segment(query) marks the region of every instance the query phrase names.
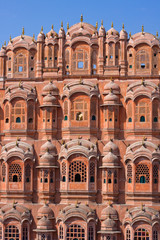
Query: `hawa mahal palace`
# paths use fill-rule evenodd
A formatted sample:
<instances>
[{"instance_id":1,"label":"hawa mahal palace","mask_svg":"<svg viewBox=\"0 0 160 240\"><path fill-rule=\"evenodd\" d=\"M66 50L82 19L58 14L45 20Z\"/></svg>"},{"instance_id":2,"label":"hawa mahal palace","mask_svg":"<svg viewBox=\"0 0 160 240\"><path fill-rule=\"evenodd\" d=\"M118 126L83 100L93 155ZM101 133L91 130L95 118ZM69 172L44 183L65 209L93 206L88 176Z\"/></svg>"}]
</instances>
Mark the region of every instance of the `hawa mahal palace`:
<instances>
[{"instance_id":1,"label":"hawa mahal palace","mask_svg":"<svg viewBox=\"0 0 160 240\"><path fill-rule=\"evenodd\" d=\"M120 33L113 28L113 23L110 30L105 29L102 22L100 28L84 22L81 15L81 22L69 27L68 23L66 33L62 23L58 34L52 29L45 35L42 28L37 38L24 35L24 28L21 35L10 40L8 45L4 44L0 52L0 239L7 240L155 240L160 239L160 75L160 43L158 37L144 31L144 27L140 32L133 35L128 35L123 26Z\"/></svg>"}]
</instances>

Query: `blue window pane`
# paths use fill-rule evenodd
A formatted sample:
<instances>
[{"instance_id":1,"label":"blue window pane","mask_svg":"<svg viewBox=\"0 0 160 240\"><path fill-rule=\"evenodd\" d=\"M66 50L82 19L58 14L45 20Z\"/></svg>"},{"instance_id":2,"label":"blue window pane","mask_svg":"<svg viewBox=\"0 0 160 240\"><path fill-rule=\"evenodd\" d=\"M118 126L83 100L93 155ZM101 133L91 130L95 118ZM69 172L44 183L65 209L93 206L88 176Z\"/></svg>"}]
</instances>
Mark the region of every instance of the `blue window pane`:
<instances>
[{"instance_id":1,"label":"blue window pane","mask_svg":"<svg viewBox=\"0 0 160 240\"><path fill-rule=\"evenodd\" d=\"M83 62L81 61L79 62L78 63L78 67L79 69L83 69Z\"/></svg>"}]
</instances>

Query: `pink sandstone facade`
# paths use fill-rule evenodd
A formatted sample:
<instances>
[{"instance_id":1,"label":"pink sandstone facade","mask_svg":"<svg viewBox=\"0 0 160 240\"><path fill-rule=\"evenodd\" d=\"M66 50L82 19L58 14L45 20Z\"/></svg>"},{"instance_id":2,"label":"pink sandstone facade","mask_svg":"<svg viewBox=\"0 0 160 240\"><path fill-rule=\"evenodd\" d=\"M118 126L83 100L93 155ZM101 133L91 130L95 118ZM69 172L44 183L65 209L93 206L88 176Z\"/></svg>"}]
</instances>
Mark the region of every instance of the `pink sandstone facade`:
<instances>
[{"instance_id":1,"label":"pink sandstone facade","mask_svg":"<svg viewBox=\"0 0 160 240\"><path fill-rule=\"evenodd\" d=\"M0 239L7 240L59 240L156 240L160 239L160 94L160 45L158 37L143 31L129 36L123 27L120 33L112 27L107 31L102 24L99 29L87 23L82 20L65 31L62 24L58 34L52 29L45 36L42 29L37 38L26 36L23 30L22 35L10 40L7 46L3 46L0 52Z\"/></svg>"}]
</instances>

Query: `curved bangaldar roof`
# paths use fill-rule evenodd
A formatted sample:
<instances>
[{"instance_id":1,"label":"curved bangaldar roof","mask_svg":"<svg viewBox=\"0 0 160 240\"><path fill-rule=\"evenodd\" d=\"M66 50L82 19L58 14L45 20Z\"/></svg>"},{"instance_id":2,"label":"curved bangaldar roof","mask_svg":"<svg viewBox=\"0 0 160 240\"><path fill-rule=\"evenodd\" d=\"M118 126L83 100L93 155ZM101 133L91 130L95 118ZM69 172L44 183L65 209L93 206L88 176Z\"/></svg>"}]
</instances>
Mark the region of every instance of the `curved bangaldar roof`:
<instances>
[{"instance_id":1,"label":"curved bangaldar roof","mask_svg":"<svg viewBox=\"0 0 160 240\"><path fill-rule=\"evenodd\" d=\"M36 49L36 41L34 37L33 35L33 37L24 35L19 35L21 36L18 36L12 39L10 37L10 40L7 46L7 49L5 50L13 50L17 48L22 47L28 50L32 49Z\"/></svg>"},{"instance_id":2,"label":"curved bangaldar roof","mask_svg":"<svg viewBox=\"0 0 160 240\"><path fill-rule=\"evenodd\" d=\"M160 43L159 42L158 38L152 34L150 33L144 32L140 32L135 34L131 36L130 37L130 38L128 42L128 46L136 47L136 46L140 44L144 44L144 43L150 46L151 47L155 46L159 46Z\"/></svg>"},{"instance_id":3,"label":"curved bangaldar roof","mask_svg":"<svg viewBox=\"0 0 160 240\"><path fill-rule=\"evenodd\" d=\"M80 22L76 24L75 24L69 28L67 33L69 34L71 38L72 38L79 36L83 36L81 35L90 37L94 34L98 32L97 31L96 27L95 27L92 25L84 22Z\"/></svg>"}]
</instances>

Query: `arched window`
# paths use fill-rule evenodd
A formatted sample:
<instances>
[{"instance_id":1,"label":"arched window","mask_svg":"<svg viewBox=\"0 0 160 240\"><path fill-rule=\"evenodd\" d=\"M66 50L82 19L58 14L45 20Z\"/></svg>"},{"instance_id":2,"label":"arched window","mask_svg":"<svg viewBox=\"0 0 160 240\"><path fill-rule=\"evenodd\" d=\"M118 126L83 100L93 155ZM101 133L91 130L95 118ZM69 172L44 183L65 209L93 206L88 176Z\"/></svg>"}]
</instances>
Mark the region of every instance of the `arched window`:
<instances>
[{"instance_id":1,"label":"arched window","mask_svg":"<svg viewBox=\"0 0 160 240\"><path fill-rule=\"evenodd\" d=\"M2 240L2 226L0 226L0 240Z\"/></svg>"},{"instance_id":2,"label":"arched window","mask_svg":"<svg viewBox=\"0 0 160 240\"><path fill-rule=\"evenodd\" d=\"M132 183L132 167L129 163L127 166L127 181L128 183Z\"/></svg>"},{"instance_id":3,"label":"arched window","mask_svg":"<svg viewBox=\"0 0 160 240\"><path fill-rule=\"evenodd\" d=\"M28 107L28 123L33 123L33 117L34 109L33 102L31 106L31 103Z\"/></svg>"},{"instance_id":4,"label":"arched window","mask_svg":"<svg viewBox=\"0 0 160 240\"><path fill-rule=\"evenodd\" d=\"M94 230L92 226L89 226L89 235L88 233L89 237L88 240L94 240Z\"/></svg>"},{"instance_id":5,"label":"arched window","mask_svg":"<svg viewBox=\"0 0 160 240\"><path fill-rule=\"evenodd\" d=\"M12 108L12 123L24 123L25 121L25 106L23 102L18 102L14 104Z\"/></svg>"},{"instance_id":6,"label":"arched window","mask_svg":"<svg viewBox=\"0 0 160 240\"><path fill-rule=\"evenodd\" d=\"M95 49L92 53L92 73L95 74L97 73L97 52Z\"/></svg>"},{"instance_id":7,"label":"arched window","mask_svg":"<svg viewBox=\"0 0 160 240\"><path fill-rule=\"evenodd\" d=\"M66 163L64 162L62 162L62 181L65 182L66 180Z\"/></svg>"},{"instance_id":8,"label":"arched window","mask_svg":"<svg viewBox=\"0 0 160 240\"><path fill-rule=\"evenodd\" d=\"M5 107L5 122L8 123L9 123L9 107L8 103Z\"/></svg>"},{"instance_id":9,"label":"arched window","mask_svg":"<svg viewBox=\"0 0 160 240\"><path fill-rule=\"evenodd\" d=\"M5 182L6 171L6 167L4 163L2 165L2 181Z\"/></svg>"},{"instance_id":10,"label":"arched window","mask_svg":"<svg viewBox=\"0 0 160 240\"><path fill-rule=\"evenodd\" d=\"M20 165L18 164L11 164L9 167L9 182L21 182L22 180L22 170Z\"/></svg>"},{"instance_id":11,"label":"arched window","mask_svg":"<svg viewBox=\"0 0 160 240\"><path fill-rule=\"evenodd\" d=\"M148 183L150 182L150 178L149 169L147 165L143 164L140 164L136 166L136 183Z\"/></svg>"},{"instance_id":12,"label":"arched window","mask_svg":"<svg viewBox=\"0 0 160 240\"><path fill-rule=\"evenodd\" d=\"M131 234L130 229L126 229L126 240L131 240Z\"/></svg>"},{"instance_id":13,"label":"arched window","mask_svg":"<svg viewBox=\"0 0 160 240\"><path fill-rule=\"evenodd\" d=\"M128 122L132 122L132 118L130 118L129 117Z\"/></svg>"},{"instance_id":14,"label":"arched window","mask_svg":"<svg viewBox=\"0 0 160 240\"><path fill-rule=\"evenodd\" d=\"M75 224L70 226L69 227L67 230L67 236L66 240L85 240L85 230L79 225Z\"/></svg>"},{"instance_id":15,"label":"arched window","mask_svg":"<svg viewBox=\"0 0 160 240\"><path fill-rule=\"evenodd\" d=\"M158 240L158 232L159 231L155 230L153 232L153 240Z\"/></svg>"},{"instance_id":16,"label":"arched window","mask_svg":"<svg viewBox=\"0 0 160 240\"><path fill-rule=\"evenodd\" d=\"M48 48L48 67L52 67L52 61L53 63L52 54L52 45L49 45Z\"/></svg>"},{"instance_id":17,"label":"arched window","mask_svg":"<svg viewBox=\"0 0 160 240\"><path fill-rule=\"evenodd\" d=\"M66 74L68 75L70 71L69 60L69 50L65 50L65 64Z\"/></svg>"},{"instance_id":18,"label":"arched window","mask_svg":"<svg viewBox=\"0 0 160 240\"><path fill-rule=\"evenodd\" d=\"M69 167L69 182L85 182L87 181L86 170L86 166L83 162L79 161L75 161L71 163Z\"/></svg>"},{"instance_id":19,"label":"arched window","mask_svg":"<svg viewBox=\"0 0 160 240\"><path fill-rule=\"evenodd\" d=\"M95 182L95 164L96 163L92 162L90 164L90 182Z\"/></svg>"},{"instance_id":20,"label":"arched window","mask_svg":"<svg viewBox=\"0 0 160 240\"><path fill-rule=\"evenodd\" d=\"M25 73L27 70L27 64L26 55L25 55L21 53L20 53L15 57L14 66L14 72L17 73Z\"/></svg>"},{"instance_id":21,"label":"arched window","mask_svg":"<svg viewBox=\"0 0 160 240\"><path fill-rule=\"evenodd\" d=\"M153 183L156 184L158 183L158 167L159 166L155 165L153 167Z\"/></svg>"},{"instance_id":22,"label":"arched window","mask_svg":"<svg viewBox=\"0 0 160 240\"><path fill-rule=\"evenodd\" d=\"M19 234L19 230L16 226L12 225L9 225L9 226L5 228L5 240L19 240L19 236L20 238Z\"/></svg>"},{"instance_id":23,"label":"arched window","mask_svg":"<svg viewBox=\"0 0 160 240\"><path fill-rule=\"evenodd\" d=\"M107 171L108 175L108 182L109 184L112 183L112 178L111 180L112 175L112 171L110 170Z\"/></svg>"},{"instance_id":24,"label":"arched window","mask_svg":"<svg viewBox=\"0 0 160 240\"><path fill-rule=\"evenodd\" d=\"M71 120L82 121L82 120L84 121L88 120L88 106L87 102L82 99L78 99L74 101L73 100L71 107Z\"/></svg>"},{"instance_id":25,"label":"arched window","mask_svg":"<svg viewBox=\"0 0 160 240\"><path fill-rule=\"evenodd\" d=\"M149 56L148 52L144 50L141 50L137 53L136 58L136 68L140 70L140 69L142 70L149 69Z\"/></svg>"},{"instance_id":26,"label":"arched window","mask_svg":"<svg viewBox=\"0 0 160 240\"><path fill-rule=\"evenodd\" d=\"M44 183L48 183L48 170L44 170Z\"/></svg>"},{"instance_id":27,"label":"arched window","mask_svg":"<svg viewBox=\"0 0 160 240\"><path fill-rule=\"evenodd\" d=\"M59 232L59 239L63 239L63 229L62 225L60 225Z\"/></svg>"},{"instance_id":28,"label":"arched window","mask_svg":"<svg viewBox=\"0 0 160 240\"><path fill-rule=\"evenodd\" d=\"M64 103L64 120L67 121L68 119L68 102L66 100Z\"/></svg>"},{"instance_id":29,"label":"arched window","mask_svg":"<svg viewBox=\"0 0 160 240\"><path fill-rule=\"evenodd\" d=\"M31 168L29 164L27 164L25 168L25 180L26 182L30 182L31 174Z\"/></svg>"},{"instance_id":30,"label":"arched window","mask_svg":"<svg viewBox=\"0 0 160 240\"><path fill-rule=\"evenodd\" d=\"M23 240L28 240L28 228L29 227L25 226L23 228Z\"/></svg>"},{"instance_id":31,"label":"arched window","mask_svg":"<svg viewBox=\"0 0 160 240\"><path fill-rule=\"evenodd\" d=\"M149 233L146 229L142 228L140 228L136 230L134 234L134 240L150 240Z\"/></svg>"},{"instance_id":32,"label":"arched window","mask_svg":"<svg viewBox=\"0 0 160 240\"><path fill-rule=\"evenodd\" d=\"M137 103L135 109L135 122L149 122L150 120L150 116L149 103L147 102L141 101Z\"/></svg>"},{"instance_id":33,"label":"arched window","mask_svg":"<svg viewBox=\"0 0 160 240\"><path fill-rule=\"evenodd\" d=\"M80 70L80 71L83 70L88 70L88 52L86 50L82 49L78 49L76 50L75 50L72 56L72 70L77 70L75 71Z\"/></svg>"}]
</instances>

